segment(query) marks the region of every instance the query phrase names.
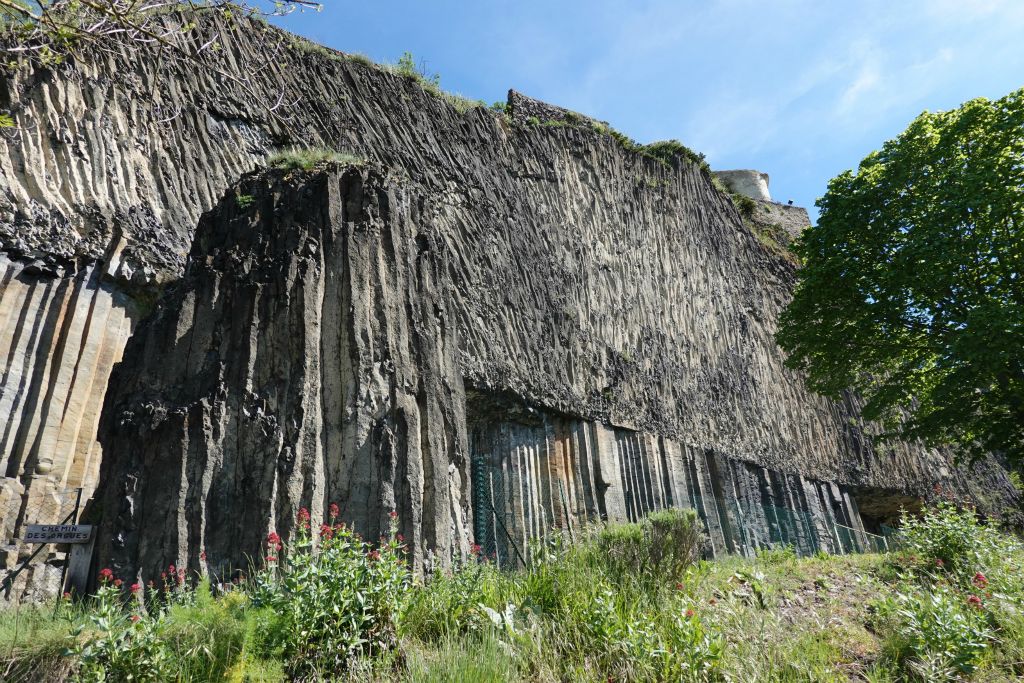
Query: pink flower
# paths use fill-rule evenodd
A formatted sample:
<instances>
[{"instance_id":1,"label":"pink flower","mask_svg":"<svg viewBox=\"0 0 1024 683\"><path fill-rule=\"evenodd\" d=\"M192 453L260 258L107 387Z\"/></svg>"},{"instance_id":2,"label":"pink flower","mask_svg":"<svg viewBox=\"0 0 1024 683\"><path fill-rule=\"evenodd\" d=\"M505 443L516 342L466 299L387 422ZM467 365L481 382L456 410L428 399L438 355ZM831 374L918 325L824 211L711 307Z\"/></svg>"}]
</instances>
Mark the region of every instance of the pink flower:
<instances>
[{"instance_id":1,"label":"pink flower","mask_svg":"<svg viewBox=\"0 0 1024 683\"><path fill-rule=\"evenodd\" d=\"M121 588L120 587L122 586L123 582L122 580L118 578L119 579L115 579L113 583L115 587Z\"/></svg>"},{"instance_id":2,"label":"pink flower","mask_svg":"<svg viewBox=\"0 0 1024 683\"><path fill-rule=\"evenodd\" d=\"M325 523L320 525L320 533L323 538L328 540L332 538L334 531L332 527L328 524Z\"/></svg>"},{"instance_id":3,"label":"pink flower","mask_svg":"<svg viewBox=\"0 0 1024 683\"><path fill-rule=\"evenodd\" d=\"M72 596L70 592L64 592L63 594L63 598L67 600L71 599Z\"/></svg>"},{"instance_id":4,"label":"pink flower","mask_svg":"<svg viewBox=\"0 0 1024 683\"><path fill-rule=\"evenodd\" d=\"M155 583L152 579L147 582L147 586L151 589L153 589L155 587Z\"/></svg>"},{"instance_id":5,"label":"pink flower","mask_svg":"<svg viewBox=\"0 0 1024 683\"><path fill-rule=\"evenodd\" d=\"M206 561L207 557L207 555L205 551L202 551L199 556L200 560L202 561Z\"/></svg>"},{"instance_id":6,"label":"pink flower","mask_svg":"<svg viewBox=\"0 0 1024 683\"><path fill-rule=\"evenodd\" d=\"M161 573L161 578L165 583L168 575L166 571L162 572Z\"/></svg>"},{"instance_id":7,"label":"pink flower","mask_svg":"<svg viewBox=\"0 0 1024 683\"><path fill-rule=\"evenodd\" d=\"M470 550L471 550L471 554L476 555L480 555L482 551L482 547L478 544L472 544Z\"/></svg>"},{"instance_id":8,"label":"pink flower","mask_svg":"<svg viewBox=\"0 0 1024 683\"><path fill-rule=\"evenodd\" d=\"M168 566L167 574L175 574L176 572L176 568L174 564L173 563Z\"/></svg>"},{"instance_id":9,"label":"pink flower","mask_svg":"<svg viewBox=\"0 0 1024 683\"><path fill-rule=\"evenodd\" d=\"M274 532L270 532L267 537L268 548L272 550L279 550L283 547L280 536Z\"/></svg>"},{"instance_id":10,"label":"pink flower","mask_svg":"<svg viewBox=\"0 0 1024 683\"><path fill-rule=\"evenodd\" d=\"M140 616L136 614L131 615L131 620L134 624L140 620Z\"/></svg>"},{"instance_id":11,"label":"pink flower","mask_svg":"<svg viewBox=\"0 0 1024 683\"><path fill-rule=\"evenodd\" d=\"M340 514L340 510L339 506L335 503L331 503L329 506L329 516L332 521L337 518Z\"/></svg>"},{"instance_id":12,"label":"pink flower","mask_svg":"<svg viewBox=\"0 0 1024 683\"><path fill-rule=\"evenodd\" d=\"M400 543L404 543L405 539L403 535L401 534L397 534L396 536L396 540Z\"/></svg>"},{"instance_id":13,"label":"pink flower","mask_svg":"<svg viewBox=\"0 0 1024 683\"><path fill-rule=\"evenodd\" d=\"M372 561L376 561L380 559L380 554L378 550L371 550L367 555L368 559Z\"/></svg>"},{"instance_id":14,"label":"pink flower","mask_svg":"<svg viewBox=\"0 0 1024 683\"><path fill-rule=\"evenodd\" d=\"M975 595L971 595L967 600L967 604L973 607L978 609L982 608L982 601L979 597Z\"/></svg>"},{"instance_id":15,"label":"pink flower","mask_svg":"<svg viewBox=\"0 0 1024 683\"><path fill-rule=\"evenodd\" d=\"M277 557L275 556L268 555L266 558L267 562L275 562L277 561Z\"/></svg>"},{"instance_id":16,"label":"pink flower","mask_svg":"<svg viewBox=\"0 0 1024 683\"><path fill-rule=\"evenodd\" d=\"M307 508L301 507L297 514L297 522L300 527L304 529L308 529L310 520L310 514Z\"/></svg>"},{"instance_id":17,"label":"pink flower","mask_svg":"<svg viewBox=\"0 0 1024 683\"><path fill-rule=\"evenodd\" d=\"M692 618L695 614L693 610L691 609L687 609L685 615L688 618Z\"/></svg>"},{"instance_id":18,"label":"pink flower","mask_svg":"<svg viewBox=\"0 0 1024 683\"><path fill-rule=\"evenodd\" d=\"M99 573L99 579L102 583L106 583L113 580L113 571L109 568L103 568Z\"/></svg>"},{"instance_id":19,"label":"pink flower","mask_svg":"<svg viewBox=\"0 0 1024 683\"><path fill-rule=\"evenodd\" d=\"M684 584L678 581L675 585L676 590L680 590L680 591L684 589Z\"/></svg>"},{"instance_id":20,"label":"pink flower","mask_svg":"<svg viewBox=\"0 0 1024 683\"><path fill-rule=\"evenodd\" d=\"M938 557L935 561L935 566L939 568L940 568L944 567L944 563L942 559Z\"/></svg>"},{"instance_id":21,"label":"pink flower","mask_svg":"<svg viewBox=\"0 0 1024 683\"><path fill-rule=\"evenodd\" d=\"M982 572L977 572L973 578L972 582L978 589L983 589L987 586L988 582L987 578Z\"/></svg>"},{"instance_id":22,"label":"pink flower","mask_svg":"<svg viewBox=\"0 0 1024 683\"><path fill-rule=\"evenodd\" d=\"M140 583L136 582L137 583L133 583L130 587L130 591L134 594L139 592L140 591L142 587Z\"/></svg>"}]
</instances>

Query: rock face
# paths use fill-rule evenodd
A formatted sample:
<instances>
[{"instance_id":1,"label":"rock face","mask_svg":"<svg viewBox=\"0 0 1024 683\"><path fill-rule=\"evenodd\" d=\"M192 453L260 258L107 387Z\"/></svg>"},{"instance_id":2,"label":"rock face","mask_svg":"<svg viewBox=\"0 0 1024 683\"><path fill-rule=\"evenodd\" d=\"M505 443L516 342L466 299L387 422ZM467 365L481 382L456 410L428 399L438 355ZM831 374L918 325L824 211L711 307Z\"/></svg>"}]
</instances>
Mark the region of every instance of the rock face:
<instances>
[{"instance_id":1,"label":"rock face","mask_svg":"<svg viewBox=\"0 0 1024 683\"><path fill-rule=\"evenodd\" d=\"M168 561L195 566L201 548L221 568L237 562L271 525L281 527L301 503L318 511L335 497L351 520L373 535L390 509L400 511L419 568L464 550L471 539L507 526L506 541L597 514L626 518L670 502L701 499L719 547L742 544L747 515L766 518L764 505L795 507L819 521L858 528L857 502L881 511L902 497L919 498L939 482L996 510L1015 494L998 468L970 477L952 468L946 455L903 444L881 453L858 420L855 398L838 405L808 393L799 377L784 369L771 335L793 280L793 268L760 243L706 176L680 159L668 166L632 153L576 115L512 94L510 115L454 105L415 83L245 19L231 24L204 14L192 39L201 45L217 35L223 47L211 64L138 49L110 50L51 69L21 68L0 78L0 102L18 126L0 137L0 309L7 322L1 333L0 434L4 440L3 521L13 538L42 498L91 484L101 458L105 484L94 509L104 519L103 557L138 572ZM193 244L198 217L277 147L324 145L368 158L376 171L337 171L301 182L269 176L250 177L205 218ZM136 334L106 397L102 452L93 438L107 372L163 285L173 290ZM486 481L492 516L477 508Z\"/></svg>"},{"instance_id":2,"label":"rock face","mask_svg":"<svg viewBox=\"0 0 1024 683\"><path fill-rule=\"evenodd\" d=\"M917 492L944 476L967 488L972 484L946 468L942 455L905 445L883 457L872 450L850 406L833 405L807 392L798 376L784 369L771 334L794 272L741 226L739 215L698 167L684 163L672 168L622 151L613 140L596 134L576 139L573 155L542 131L526 131L522 142L551 175L527 179L496 167L474 202L372 166L249 176L201 221L183 279L133 337L110 385L101 432L104 451L100 561L125 576L149 579L169 563L222 574L244 566L270 530L286 535L300 506L322 520L330 502L340 503L342 518L373 539L397 510L418 571L445 564L475 541L488 541L502 562L515 562L530 538L601 518L627 520L668 505L696 506L709 525L714 551L741 552L784 539L805 549L849 547L863 530L857 503L858 486L893 490L893 476ZM657 191L633 178L656 177Z\"/></svg>"}]
</instances>

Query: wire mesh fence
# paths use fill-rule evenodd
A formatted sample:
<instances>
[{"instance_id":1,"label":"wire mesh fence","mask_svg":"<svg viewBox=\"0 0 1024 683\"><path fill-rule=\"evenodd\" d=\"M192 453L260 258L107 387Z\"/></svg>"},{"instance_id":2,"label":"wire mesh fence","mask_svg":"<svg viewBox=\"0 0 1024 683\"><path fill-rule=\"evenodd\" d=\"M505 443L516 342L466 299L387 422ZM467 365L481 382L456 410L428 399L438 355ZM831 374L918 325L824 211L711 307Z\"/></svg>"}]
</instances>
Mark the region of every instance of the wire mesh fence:
<instances>
[{"instance_id":1,"label":"wire mesh fence","mask_svg":"<svg viewBox=\"0 0 1024 683\"><path fill-rule=\"evenodd\" d=\"M511 475L482 458L472 460L474 499L474 534L482 554L504 567L525 565L529 560L531 541L556 533L572 535L575 527L603 521L602 515L584 505L571 506L562 483L538 483ZM840 523L826 511L817 513L767 503L753 504L710 496L693 495L686 501L676 501L677 507L694 507L705 527L711 555L731 554L753 556L760 550L783 547L791 547L797 556L807 556L822 552L837 554L890 551L890 541L886 536L875 534Z\"/></svg>"},{"instance_id":2,"label":"wire mesh fence","mask_svg":"<svg viewBox=\"0 0 1024 683\"><path fill-rule=\"evenodd\" d=\"M81 510L81 489L31 491L23 499L23 504L4 525L4 537L2 548L3 564L0 568L0 594L7 600L16 600L23 594L35 600L41 596L60 592L67 561L67 547L56 543L29 543L24 540L28 528L33 525L59 525L76 523Z\"/></svg>"}]
</instances>

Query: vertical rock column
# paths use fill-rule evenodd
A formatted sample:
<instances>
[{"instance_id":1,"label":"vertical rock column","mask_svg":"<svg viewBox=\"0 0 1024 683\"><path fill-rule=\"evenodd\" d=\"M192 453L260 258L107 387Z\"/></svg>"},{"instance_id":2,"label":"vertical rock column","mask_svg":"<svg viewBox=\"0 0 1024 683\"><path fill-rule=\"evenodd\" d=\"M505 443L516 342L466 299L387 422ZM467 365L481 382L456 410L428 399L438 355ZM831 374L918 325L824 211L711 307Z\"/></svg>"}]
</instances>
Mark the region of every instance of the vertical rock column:
<instances>
[{"instance_id":1,"label":"vertical rock column","mask_svg":"<svg viewBox=\"0 0 1024 683\"><path fill-rule=\"evenodd\" d=\"M0 515L0 531L6 550L2 565L9 568L34 549L16 541L26 523L58 523L72 511L79 487L87 499L97 482L102 451L96 438L103 396L113 365L120 359L137 311L133 301L102 280L99 266L90 266L68 277L43 264L11 260L0 254L0 354L4 369L0 379ZM18 590L33 582L29 571Z\"/></svg>"}]
</instances>

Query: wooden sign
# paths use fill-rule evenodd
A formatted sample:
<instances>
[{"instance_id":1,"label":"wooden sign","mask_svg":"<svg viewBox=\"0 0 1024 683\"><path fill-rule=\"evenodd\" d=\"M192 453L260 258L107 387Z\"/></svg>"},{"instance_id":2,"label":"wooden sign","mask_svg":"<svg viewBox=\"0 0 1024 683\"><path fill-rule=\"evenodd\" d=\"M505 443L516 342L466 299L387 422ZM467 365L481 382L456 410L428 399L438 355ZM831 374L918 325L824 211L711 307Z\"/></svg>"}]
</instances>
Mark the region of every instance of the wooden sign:
<instances>
[{"instance_id":1,"label":"wooden sign","mask_svg":"<svg viewBox=\"0 0 1024 683\"><path fill-rule=\"evenodd\" d=\"M27 525L24 541L28 543L89 544L92 537L93 525L78 525Z\"/></svg>"}]
</instances>

